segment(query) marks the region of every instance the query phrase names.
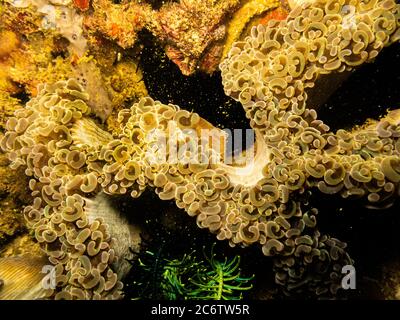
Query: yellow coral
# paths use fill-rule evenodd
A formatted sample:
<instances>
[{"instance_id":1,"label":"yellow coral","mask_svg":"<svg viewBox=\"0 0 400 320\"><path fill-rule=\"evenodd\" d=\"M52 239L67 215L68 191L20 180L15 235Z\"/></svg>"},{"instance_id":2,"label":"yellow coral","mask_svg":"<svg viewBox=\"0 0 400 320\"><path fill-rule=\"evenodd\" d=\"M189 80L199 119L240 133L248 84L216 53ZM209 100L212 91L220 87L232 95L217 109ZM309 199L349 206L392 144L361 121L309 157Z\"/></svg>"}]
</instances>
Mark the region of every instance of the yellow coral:
<instances>
[{"instance_id":1,"label":"yellow coral","mask_svg":"<svg viewBox=\"0 0 400 320\"><path fill-rule=\"evenodd\" d=\"M347 27L339 13L348 2L335 3L331 0L319 0L311 6L307 4L292 11L286 21L271 21L267 27L261 25L253 29L245 41L236 43L221 66L225 92L242 103L256 136L256 144L246 152L254 155L249 164L225 164L217 142L225 137L217 128L198 139L194 133L211 126L198 115L185 111L172 104L166 105L147 97L141 99L130 108L121 110L118 116L119 134L113 138L93 122L85 119L92 112L87 103L89 96L75 79L39 87L39 96L32 100L9 120L0 147L8 153L12 168L23 167L30 180L29 186L35 199L25 210L25 216L37 239L59 270L60 291L54 294L56 298L72 298L74 293L68 283L73 282L81 298L114 298L119 296L121 286L112 267L113 245L103 221L88 221L86 209L89 202L85 196L102 191L111 195L129 194L135 199L149 186L164 200L173 200L191 216L195 217L197 225L216 234L219 240L228 240L231 246L258 243L265 255L278 257L275 261L276 281L294 290L306 280L307 270L316 260L330 274L326 285L313 288L320 294L327 290L337 292L340 266L352 262L345 251L345 244L336 239L320 234L316 227L316 210L307 210L292 195L301 194L311 186L327 194L339 193L344 197L363 197L369 205L389 205L398 192L400 179L398 131L399 124L398 110L377 122L353 131L339 130L335 135L317 116L316 111L307 107L307 93L318 84L320 77L350 69L374 58L385 45L398 39L400 5L388 0L371 2L374 14L361 2L350 1L355 5L355 18L361 29ZM84 275L66 272L76 263ZM105 257L101 264L91 257L100 254ZM382 20L382 29L375 27Z\"/></svg>"},{"instance_id":2,"label":"yellow coral","mask_svg":"<svg viewBox=\"0 0 400 320\"><path fill-rule=\"evenodd\" d=\"M223 52L221 60L225 58L230 50L233 43L239 40L240 36L248 23L255 17L260 15L265 12L278 7L282 4L279 0L246 0L241 3L240 8L233 14L232 18L229 22L226 33L227 33Z\"/></svg>"},{"instance_id":3,"label":"yellow coral","mask_svg":"<svg viewBox=\"0 0 400 320\"><path fill-rule=\"evenodd\" d=\"M0 59L5 57L8 55L18 47L20 43L18 38L16 34L15 33L11 31L5 30L0 33Z\"/></svg>"}]
</instances>

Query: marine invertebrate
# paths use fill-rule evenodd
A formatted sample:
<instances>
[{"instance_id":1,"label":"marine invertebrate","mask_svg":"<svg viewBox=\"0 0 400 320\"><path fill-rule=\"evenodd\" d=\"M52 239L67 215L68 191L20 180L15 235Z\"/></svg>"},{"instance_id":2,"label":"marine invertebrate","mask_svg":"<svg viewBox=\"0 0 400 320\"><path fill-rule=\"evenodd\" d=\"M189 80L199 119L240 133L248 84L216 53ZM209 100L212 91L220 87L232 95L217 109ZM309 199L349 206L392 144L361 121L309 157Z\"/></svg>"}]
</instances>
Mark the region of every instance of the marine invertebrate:
<instances>
[{"instance_id":1,"label":"marine invertebrate","mask_svg":"<svg viewBox=\"0 0 400 320\"><path fill-rule=\"evenodd\" d=\"M137 33L144 27L151 10L150 6L139 1L132 1L128 3L120 4L113 4L112 1L104 0L93 0L92 5L94 9L94 13L91 15L86 15L84 21L84 25L95 32L100 32L106 36L106 37L115 41L123 48L128 48L133 46L137 39Z\"/></svg>"},{"instance_id":2,"label":"marine invertebrate","mask_svg":"<svg viewBox=\"0 0 400 320\"><path fill-rule=\"evenodd\" d=\"M298 186L288 186L290 190L300 189L302 183L309 178L308 185L317 185L322 192L331 193L340 192L345 197L357 194L361 196L372 190L362 183L383 183L384 177L361 177L360 171L373 171L376 166L385 174L387 183L396 183L396 178L390 175L385 167L398 152L396 145L397 138L398 112L393 112L380 123L375 123L352 133L340 129L336 134L328 133L329 128L316 119L316 112L306 108L308 93L316 87L322 78L333 72L351 71L357 66L374 58L384 46L399 39L398 22L396 18L399 8L394 2L379 2L375 12L385 10L383 15L375 20L383 19L387 24L385 31L377 30L372 20L368 25L364 20L373 15L366 10L362 2L357 5L354 28L345 24L346 15L338 6L332 10L339 22L329 22L330 2L320 2L311 6L299 7L290 13L288 20L280 22L271 22L268 29L260 25L252 30L252 34L243 42L239 42L233 47L229 58L221 64L225 92L242 103L254 129L260 129L270 150L294 143L288 152L294 155L303 155L302 164L288 156L281 157L278 153L273 157L268 171L273 175L274 167L279 165L290 180L291 171L299 169L305 173L304 181ZM261 128L262 124L299 116L304 119L309 118L310 128L301 129L297 125L282 130ZM382 161L381 144L374 152L373 141L385 138L390 139L389 153L385 153L387 160ZM339 47L333 44L353 34L353 38L341 43ZM382 134L381 127L392 127L391 133ZM378 202L382 197L370 195L370 200ZM373 37L374 31L379 33L380 37ZM319 166L318 155L324 164ZM251 68L247 67L249 63L255 65ZM349 179L354 183L344 183ZM341 11L344 17L338 18ZM321 172L313 171L318 167ZM285 36L289 30L291 36ZM263 72L252 72L257 69ZM359 186L357 191L352 187ZM315 181L323 177L323 181Z\"/></svg>"},{"instance_id":3,"label":"marine invertebrate","mask_svg":"<svg viewBox=\"0 0 400 320\"><path fill-rule=\"evenodd\" d=\"M60 292L55 297L70 297L79 290L79 297L114 297L120 288L111 267L113 245L101 221L89 222L86 216L87 196L102 191L111 195L129 194L135 199L150 185L162 200L173 200L191 216L195 217L197 225L216 233L218 240L228 240L231 246L261 244L263 255L275 257L276 281L292 292L306 287L320 296L328 291L335 293L339 287L340 267L351 262L342 242L319 232L316 226L316 210L305 205L299 196L308 188L317 189L324 193L363 198L368 205L387 206L398 196L400 179L399 160L399 111L393 111L380 120L351 131L329 132L328 126L318 120L316 111L309 106L308 93L330 75L352 70L357 66L372 60L384 46L400 39L399 6L393 1L344 1L338 4L330 0L321 0L294 9L285 21L270 21L267 26L258 25L245 40L235 44L221 67L225 92L242 103L256 137L256 143L246 151L249 160L226 163L227 155L221 147L225 136L197 114L144 97L130 109L122 109L119 114L120 134L114 138L91 120L85 119L91 112L87 104L88 96L74 79L40 87L40 94L9 120L5 137L1 143L2 149L8 152L13 168L24 166L26 175L31 176L30 187L35 198L34 205L26 207L25 214L52 263L63 266L81 259L84 270L88 256L104 255L104 261L91 269L104 271L95 272L95 280L82 276L76 281L66 279L64 269L60 268ZM355 24L349 23L347 10L343 10L347 5L352 5ZM83 243L89 237L88 226L96 238ZM54 250L53 242L62 244ZM60 225L69 225L68 231ZM103 282L108 285L104 293Z\"/></svg>"},{"instance_id":4,"label":"marine invertebrate","mask_svg":"<svg viewBox=\"0 0 400 320\"><path fill-rule=\"evenodd\" d=\"M28 226L34 228L36 238L49 257L49 261L55 265L57 287L63 289L54 291L55 299L118 297L123 284L117 279L123 275L112 272L111 263L123 263L125 249L117 250L118 246L113 245L114 237L125 237L117 242L125 246L131 245L127 238L130 231L108 233L113 224L126 225L109 207L99 210L98 201L83 197L99 190L96 174L92 172L84 175L82 168L91 156L72 147L69 152L66 148L72 144L72 137L69 128L73 122L88 113L88 107L84 101L88 98L77 81L62 82L46 88L39 100L32 100L29 108L19 110L31 120L18 122L16 129L31 132L31 138L22 138L21 143L26 146L29 154L25 159L26 166L25 173L29 176L40 174L42 181L31 179L29 185L35 198L32 205L24 208ZM48 161L57 163L56 167L46 165L38 171L33 167L44 164ZM82 120L88 127L101 132L88 120ZM109 134L103 133L101 143L111 138ZM79 142L84 142L87 137L81 136ZM47 149L51 144L55 147L51 151ZM119 266L118 270L123 271L126 267ZM107 215L101 215L102 210L106 210ZM60 120L53 119L52 115L56 116ZM32 120L35 125L28 125ZM13 126L11 119L8 124ZM96 204L96 209L90 209ZM120 261L116 255L120 254Z\"/></svg>"},{"instance_id":5,"label":"marine invertebrate","mask_svg":"<svg viewBox=\"0 0 400 320\"><path fill-rule=\"evenodd\" d=\"M221 59L225 58L230 50L234 42L240 40L240 36L246 28L252 18L259 16L267 12L277 8L281 5L281 1L277 0L270 1L258 0L248 0L243 2L239 9L233 14L232 18L229 22L227 28L227 32L226 41Z\"/></svg>"},{"instance_id":6,"label":"marine invertebrate","mask_svg":"<svg viewBox=\"0 0 400 320\"><path fill-rule=\"evenodd\" d=\"M227 257L222 261L218 260L214 251L214 246L212 246L210 256L203 252L206 260L210 266L210 270L205 269L203 273L196 273L191 279L191 288L187 289L187 294L190 299L203 300L238 300L242 298L243 291L251 289L252 285L247 284L255 277L242 277L239 267L240 263L240 256L236 255L230 261Z\"/></svg>"},{"instance_id":7,"label":"marine invertebrate","mask_svg":"<svg viewBox=\"0 0 400 320\"><path fill-rule=\"evenodd\" d=\"M100 69L97 65L95 60L91 58L86 59L84 58L79 61L73 69L73 74L76 79L82 84L86 91L89 95L89 99L87 102L89 106L96 116L100 118L104 122L108 118L112 111L113 105L111 100L111 96L107 90Z\"/></svg>"},{"instance_id":8,"label":"marine invertebrate","mask_svg":"<svg viewBox=\"0 0 400 320\"><path fill-rule=\"evenodd\" d=\"M36 14L40 14L44 16L42 19L41 26L44 30L54 30L69 40L71 49L77 56L83 56L86 50L86 39L83 35L82 26L83 18L75 9L68 6L71 2L70 0L62 1L51 0L47 1L24 0L22 1L7 1L13 6L19 8L34 8Z\"/></svg>"},{"instance_id":9,"label":"marine invertebrate","mask_svg":"<svg viewBox=\"0 0 400 320\"><path fill-rule=\"evenodd\" d=\"M89 7L90 1L88 0L73 0L75 7L79 8L80 10L85 11L89 9Z\"/></svg>"},{"instance_id":10,"label":"marine invertebrate","mask_svg":"<svg viewBox=\"0 0 400 320\"><path fill-rule=\"evenodd\" d=\"M111 114L107 119L107 127L110 132L119 132L120 128L117 120L119 111L124 108L125 105L129 105L133 101L138 101L139 99L148 95L147 89L143 80L142 70L139 66L139 62L129 59L122 61L112 68L112 72L106 76L106 82L107 86L113 94L112 95L112 99L113 109Z\"/></svg>"},{"instance_id":11,"label":"marine invertebrate","mask_svg":"<svg viewBox=\"0 0 400 320\"><path fill-rule=\"evenodd\" d=\"M86 11L89 4L87 1L75 1L72 6L71 1L60 2L32 1L9 2L14 6L27 11L30 6L36 8L39 13L45 15L40 28L46 30L55 30L69 40L74 51L81 57L86 49L86 38L91 41L100 34L116 43L124 49L131 48L137 44L138 34L141 30L146 29L152 32L160 43L164 46L167 56L178 65L184 75L189 75L199 69L208 73L215 72L222 58L226 56L233 42L237 40L249 30L249 25L263 23L272 18L283 18L287 15L286 2L278 0L259 0L245 1L231 0L211 1L187 0L176 2L168 2L164 4L157 10L152 9L149 4L139 1L116 4L106 0L96 0L92 2L93 12ZM88 31L85 36L82 32L82 25ZM71 20L76 20L78 24L71 24ZM274 15L270 14L272 10L277 8Z\"/></svg>"},{"instance_id":12,"label":"marine invertebrate","mask_svg":"<svg viewBox=\"0 0 400 320\"><path fill-rule=\"evenodd\" d=\"M209 256L205 251L208 249L203 248L203 257L198 257L194 251L179 258L169 259L164 256L165 247L163 245L158 248L157 252L152 252L147 250L139 257L137 266L141 281L135 284L140 293L140 298L155 299L182 300L238 300L242 298L243 291L250 290L253 286L248 284L254 277L245 277L241 276L240 263L240 256L237 255L232 258L225 257L224 260L219 260L214 251L215 244L212 244Z\"/></svg>"},{"instance_id":13,"label":"marine invertebrate","mask_svg":"<svg viewBox=\"0 0 400 320\"><path fill-rule=\"evenodd\" d=\"M4 59L4 57L8 56L11 52L17 48L19 44L19 41L17 36L14 32L6 30L0 33L0 41L1 45L0 48L0 59Z\"/></svg>"}]
</instances>

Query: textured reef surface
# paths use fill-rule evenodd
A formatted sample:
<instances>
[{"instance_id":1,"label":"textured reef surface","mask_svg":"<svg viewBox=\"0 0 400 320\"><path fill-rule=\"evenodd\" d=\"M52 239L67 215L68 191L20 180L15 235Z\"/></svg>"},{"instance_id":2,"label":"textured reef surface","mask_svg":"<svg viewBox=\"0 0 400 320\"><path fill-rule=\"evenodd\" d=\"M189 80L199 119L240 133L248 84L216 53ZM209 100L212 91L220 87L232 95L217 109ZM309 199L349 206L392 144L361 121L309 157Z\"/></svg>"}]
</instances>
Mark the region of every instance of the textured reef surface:
<instances>
[{"instance_id":1,"label":"textured reef surface","mask_svg":"<svg viewBox=\"0 0 400 320\"><path fill-rule=\"evenodd\" d=\"M400 298L398 241L400 180L400 117L399 74L389 68L400 58L400 5L392 0L317 0L313 1L227 0L133 1L7 0L0 3L0 172L0 299L240 299L248 297L259 299L308 297L313 298ZM343 267L357 270L357 290L343 290ZM235 129L248 134L235 137ZM50 270L51 282L44 274Z\"/></svg>"}]
</instances>

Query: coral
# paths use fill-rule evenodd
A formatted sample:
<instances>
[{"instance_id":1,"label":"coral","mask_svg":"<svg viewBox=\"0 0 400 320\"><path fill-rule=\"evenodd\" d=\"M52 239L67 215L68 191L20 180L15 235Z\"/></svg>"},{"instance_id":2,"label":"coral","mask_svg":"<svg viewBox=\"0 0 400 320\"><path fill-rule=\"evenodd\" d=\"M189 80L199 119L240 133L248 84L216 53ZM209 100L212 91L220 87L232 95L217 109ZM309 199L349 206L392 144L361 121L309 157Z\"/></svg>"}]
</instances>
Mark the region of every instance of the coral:
<instances>
[{"instance_id":1,"label":"coral","mask_svg":"<svg viewBox=\"0 0 400 320\"><path fill-rule=\"evenodd\" d=\"M136 101L148 95L146 87L143 80L142 70L140 69L138 61L134 61L130 59L127 59L120 62L108 70L111 70L110 74L106 76L106 83L112 94L112 103L113 107L112 112L107 119L107 130L119 135L120 131L118 120L118 114L120 110L129 105L132 101Z\"/></svg>"},{"instance_id":2,"label":"coral","mask_svg":"<svg viewBox=\"0 0 400 320\"><path fill-rule=\"evenodd\" d=\"M9 117L13 115L15 110L22 107L19 103L18 99L12 97L0 88L0 130L4 130L5 129L6 121L7 121Z\"/></svg>"},{"instance_id":3,"label":"coral","mask_svg":"<svg viewBox=\"0 0 400 320\"><path fill-rule=\"evenodd\" d=\"M0 62L0 100L4 102L3 109L12 102L9 96L21 93L36 96L37 85L42 82L49 81L57 81L65 78L71 76L71 65L69 59L64 59L60 56L54 59L53 54L57 53L57 49L62 52L63 48L57 48L57 38L49 37L45 37L41 32L33 32L23 35L15 30L13 33L17 39L22 39L17 46L13 46L14 50L8 53ZM7 24L3 26L0 22L0 27L14 27Z\"/></svg>"},{"instance_id":4,"label":"coral","mask_svg":"<svg viewBox=\"0 0 400 320\"><path fill-rule=\"evenodd\" d=\"M3 200L0 203L2 207L0 211L0 248L15 235L21 233L24 229L23 221L22 212L19 213L15 208L10 207L10 202Z\"/></svg>"},{"instance_id":5,"label":"coral","mask_svg":"<svg viewBox=\"0 0 400 320\"><path fill-rule=\"evenodd\" d=\"M178 3L170 3L162 6L160 10L152 13L151 19L148 19L147 27L165 47L166 54L172 61L176 63L184 75L189 75L198 70L210 73L215 71L220 61L226 56L234 42L239 40L246 32L248 26L258 22L264 23L271 17L270 12L278 10L281 14L275 14L274 18L284 19L287 14L284 1L274 0L254 0L238 1L234 0L216 1L183 0Z\"/></svg>"},{"instance_id":6,"label":"coral","mask_svg":"<svg viewBox=\"0 0 400 320\"><path fill-rule=\"evenodd\" d=\"M223 60L226 57L231 48L233 43L241 39L240 37L250 20L257 16L264 14L264 13L277 8L281 5L279 0L266 1L264 0L247 0L242 2L240 8L233 14L232 18L229 22L227 28L227 35L223 53L222 56Z\"/></svg>"},{"instance_id":7,"label":"coral","mask_svg":"<svg viewBox=\"0 0 400 320\"><path fill-rule=\"evenodd\" d=\"M121 133L113 137L90 119L89 94L73 79L39 87L39 94L9 120L1 146L12 162L11 168L23 167L27 176L31 177L29 186L35 199L24 211L29 226L57 269L60 289L55 298L117 298L121 285L111 265L114 257L113 245L105 224L99 220L91 222L87 218L88 198L101 191L111 195L129 194L134 198L139 197L147 187L152 187L162 200L173 200L191 216L195 217L197 225L216 234L218 240L228 240L231 246L260 244L264 255L274 257L275 279L289 294L306 288L317 295L334 293L340 288L341 266L351 263L343 242L318 232L316 217L318 211L307 205L304 196L306 189L318 190L324 193L362 199L370 206L389 206L399 193L399 133L400 111L393 111L380 120L350 131L342 130L332 134L308 103L308 93L318 87L319 82L373 60L384 46L400 39L400 6L393 1L344 1L321 0L294 9L285 21L270 21L267 26L258 25L245 40L236 43L221 66L223 83L226 94L241 102L255 134L256 143L244 153L249 159L231 162L222 144L227 137L197 114L144 97L129 109L120 110L118 118ZM353 6L352 24L345 6Z\"/></svg>"},{"instance_id":8,"label":"coral","mask_svg":"<svg viewBox=\"0 0 400 320\"><path fill-rule=\"evenodd\" d=\"M39 244L34 241L33 237L27 234L22 235L18 236L8 243L1 249L0 254L0 258L5 258L15 256L21 256L28 253L37 257L43 256L44 254L40 248Z\"/></svg>"},{"instance_id":9,"label":"coral","mask_svg":"<svg viewBox=\"0 0 400 320\"><path fill-rule=\"evenodd\" d=\"M112 267L117 273L119 281L126 276L131 268L131 264L128 262L134 257L133 252L138 252L141 248L141 228L134 224L129 224L126 218L117 210L112 205L108 196L103 193L98 193L94 199L86 199L85 213L88 217L90 222L97 220L102 220L107 227L107 232L114 238L113 247L114 252L118 259L112 263Z\"/></svg>"},{"instance_id":10,"label":"coral","mask_svg":"<svg viewBox=\"0 0 400 320\"><path fill-rule=\"evenodd\" d=\"M18 100L9 96L23 93L34 97L37 93L37 84L47 82L52 83L72 77L77 78L90 95L89 105L97 117L104 121L110 118L110 113L116 114L118 110L122 106L124 101L135 101L141 96L148 95L142 80L141 71L136 60L122 58L117 64L107 52L112 49L107 45L102 47L107 51L101 52L94 52L93 56L87 56L77 59L75 55L66 55L68 42L56 35L43 34L38 31L25 35L23 45L13 45L9 44L4 46L8 53L3 60L0 60L0 106L3 110L2 118L13 112L13 108L18 107ZM19 39L22 35L7 30L8 37ZM5 123L6 118L1 121Z\"/></svg>"},{"instance_id":11,"label":"coral","mask_svg":"<svg viewBox=\"0 0 400 320\"><path fill-rule=\"evenodd\" d=\"M16 34L14 32L5 30L7 31L2 31L0 34L0 44L1 42L0 51L0 59L5 59L3 58L7 56L19 46L19 41Z\"/></svg>"},{"instance_id":12,"label":"coral","mask_svg":"<svg viewBox=\"0 0 400 320\"><path fill-rule=\"evenodd\" d=\"M285 21L271 21L267 27L261 26L252 29L251 35L243 41L235 44L221 67L224 88L226 93L242 103L252 127L262 135L270 153L269 162L263 172L281 185L281 202L285 203L285 193L303 192L306 187L316 187L322 192L330 194L339 193L344 197L363 197L372 206L388 206L399 195L398 172L398 139L399 111L393 112L379 122L351 132L340 130L335 134L328 132L329 128L317 119L315 111L307 103L307 93L318 86L318 82L329 74L350 71L361 64L374 59L383 47L399 39L399 6L393 1L345 1L335 5L333 1L318 1L294 9ZM292 255L276 262L276 280L290 290L301 284L297 279L304 279L304 268L314 258L306 257L300 264L298 258L305 247L298 246ZM264 254L274 254L271 250L285 252L284 242L271 239L263 246ZM288 202L282 209L307 220L311 213L296 214L296 204ZM343 246L337 242L330 250L329 256L336 260L338 252L342 252ZM311 243L315 241L307 235L299 237L295 242ZM276 221L275 230L279 232L285 224ZM306 226L312 227L314 222L304 221L299 230ZM318 243L334 244L321 237ZM286 244L292 240L288 230ZM348 14L349 6L354 9L352 16ZM382 128L390 128L387 133L382 133ZM314 249L309 247L307 251L311 254ZM331 275L332 279L338 275ZM317 288L318 295L321 289Z\"/></svg>"},{"instance_id":13,"label":"coral","mask_svg":"<svg viewBox=\"0 0 400 320\"><path fill-rule=\"evenodd\" d=\"M13 6L19 8L28 8L24 10L32 10L43 17L41 21L41 29L55 31L70 41L70 49L79 56L83 56L86 50L87 41L83 34L82 26L83 18L74 8L68 7L70 1L25 0L21 1L10 0L9 3Z\"/></svg>"},{"instance_id":14,"label":"coral","mask_svg":"<svg viewBox=\"0 0 400 320\"><path fill-rule=\"evenodd\" d=\"M224 39L226 31L224 23L228 13L235 9L239 4L239 0L228 0L222 1L206 0L182 0L177 3L168 3L159 10L152 13L153 17L148 22L148 29L162 42L166 43L165 51L168 57L178 65L184 75L192 74L196 69L197 65L207 49L211 47L214 43Z\"/></svg>"},{"instance_id":15,"label":"coral","mask_svg":"<svg viewBox=\"0 0 400 320\"><path fill-rule=\"evenodd\" d=\"M366 13L362 2L357 6L355 19L358 28L347 27L343 20L339 15L341 8L335 7L332 13L337 20L332 22L333 16L328 15L330 3L320 2L304 9L300 7L291 12L287 21L271 22L267 28L260 25L252 30L252 35L243 42L235 44L228 59L221 64L225 92L242 103L252 127L262 135L272 154L267 171L279 181L285 182L289 190L299 190L305 182L310 186L317 186L322 192L329 193L340 192L343 197L368 195L368 201L375 203L386 200L388 194L395 194L397 181L395 156L399 153L397 144L399 112L393 112L379 122L353 132L339 131L335 134L328 132L329 128L316 119L316 111L306 108L307 92L318 85L318 81L332 72L350 71L364 62L372 60L385 45L398 40L400 35L396 18L399 14L399 7L393 2L379 2L373 12L384 12L380 15ZM376 31L374 25L375 21L385 21L387 29ZM280 121L289 121L279 130L272 124ZM305 172L305 175L296 175L297 171ZM388 128L388 132L383 133L384 128ZM285 156L281 150L285 146ZM376 19L370 21L369 16ZM275 169L279 166L279 174ZM297 123L290 123L293 119Z\"/></svg>"},{"instance_id":16,"label":"coral","mask_svg":"<svg viewBox=\"0 0 400 320\"><path fill-rule=\"evenodd\" d=\"M24 88L25 92L31 96L37 96L37 88L38 84L48 81L56 81L63 80L72 74L72 71L70 63L60 57L52 60L47 56L41 55L36 55L36 51L27 51L26 67L19 65L15 69L11 70L9 74L12 80Z\"/></svg>"},{"instance_id":17,"label":"coral","mask_svg":"<svg viewBox=\"0 0 400 320\"><path fill-rule=\"evenodd\" d=\"M166 248L161 245L155 253L148 250L139 256L137 267L134 263L134 268L138 269L136 278L141 279L133 284L139 293L139 298L177 300L237 300L242 299L243 292L253 287L247 283L255 277L242 277L240 267L240 256L236 255L232 259L225 257L222 261L217 259L214 249L215 244L212 244L210 255L205 252L207 249L203 248L203 257L199 258L194 251L179 258L169 259L164 257Z\"/></svg>"},{"instance_id":18,"label":"coral","mask_svg":"<svg viewBox=\"0 0 400 320\"><path fill-rule=\"evenodd\" d=\"M137 33L144 27L151 9L149 5L141 3L141 1L134 1L124 4L114 4L110 1L106 0L93 0L92 5L94 9L94 13L89 16L85 16L84 25L95 32L100 32L110 39L114 41L123 48L128 48L133 46L137 39Z\"/></svg>"},{"instance_id":19,"label":"coral","mask_svg":"<svg viewBox=\"0 0 400 320\"><path fill-rule=\"evenodd\" d=\"M113 106L110 95L104 82L100 69L97 65L95 60L91 58L86 58L80 59L74 68L73 74L76 79L81 83L85 90L89 95L89 100L86 102L96 116L100 118L103 123L107 119L113 110Z\"/></svg>"},{"instance_id":20,"label":"coral","mask_svg":"<svg viewBox=\"0 0 400 320\"><path fill-rule=\"evenodd\" d=\"M55 265L58 290L54 294L56 299L115 298L119 296L122 284L109 266L117 260L111 238L103 219L97 218L92 221L83 211L86 206L90 206L89 200L83 197L84 193L91 193L98 189L96 174L78 174L86 159L92 158L78 150L64 149L73 143L68 126L88 112L89 108L84 101L88 98L77 82L70 81L46 87L39 99L33 100L19 113L25 120L18 121L16 129L32 133L32 137L22 142L27 152L25 173L29 176L40 174L40 180L31 179L29 184L34 200L32 205L25 208L25 216L28 226L34 229L36 238L49 257L50 262ZM99 143L110 138L105 132ZM54 172L51 163L58 163ZM12 117L7 124L13 126ZM59 120L51 119L54 114ZM11 167L19 166L15 162ZM32 120L35 125L28 125Z\"/></svg>"},{"instance_id":21,"label":"coral","mask_svg":"<svg viewBox=\"0 0 400 320\"><path fill-rule=\"evenodd\" d=\"M82 57L87 48L86 43L95 42L100 35L114 42L123 49L138 47L138 33L144 29L151 31L164 48L168 57L177 64L183 74L189 75L199 70L211 73L217 69L218 65L229 50L233 42L239 40L248 30L251 25L264 23L273 17L282 19L287 16L286 2L278 0L256 0L248 1L230 0L208 1L192 0L184 0L177 2L165 2L158 10L152 9L150 5L141 1L132 1L128 3L113 3L109 0L94 0L91 4L93 11L86 10L88 5L88 1L74 1L74 7L70 2L48 1L43 0L39 1L28 0L20 2L10 1L11 5L18 8L27 15L26 20L30 21L30 15L34 15L32 8L45 17L38 16L34 21L34 25L47 33L57 33L69 40L71 51ZM81 28L85 25L85 33Z\"/></svg>"},{"instance_id":22,"label":"coral","mask_svg":"<svg viewBox=\"0 0 400 320\"><path fill-rule=\"evenodd\" d=\"M2 18L0 21L0 25L5 25L11 27L12 30L18 33L27 34L37 31L37 30L41 23L41 19L40 15L36 12L28 10L21 12L21 8L14 6L12 1L2 1L0 4L0 11Z\"/></svg>"}]
</instances>

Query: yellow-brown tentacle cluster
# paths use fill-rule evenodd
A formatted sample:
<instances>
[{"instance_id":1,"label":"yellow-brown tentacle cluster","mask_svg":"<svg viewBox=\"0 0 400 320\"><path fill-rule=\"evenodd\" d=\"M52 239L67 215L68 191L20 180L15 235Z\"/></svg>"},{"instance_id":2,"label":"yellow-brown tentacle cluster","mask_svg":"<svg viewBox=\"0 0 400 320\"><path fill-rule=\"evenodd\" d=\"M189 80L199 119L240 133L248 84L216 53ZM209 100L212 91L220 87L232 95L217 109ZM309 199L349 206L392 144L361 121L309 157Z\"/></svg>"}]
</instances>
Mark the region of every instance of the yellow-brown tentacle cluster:
<instances>
[{"instance_id":1,"label":"yellow-brown tentacle cluster","mask_svg":"<svg viewBox=\"0 0 400 320\"><path fill-rule=\"evenodd\" d=\"M57 288L51 292L56 299L114 299L120 297L122 286L111 266L116 259L113 247L113 239L101 219L91 219L85 212L86 195L97 193L100 189L96 173L85 170L92 158L96 156L96 147L107 142L112 137L93 125L92 128L98 138L92 146L82 146L81 140L73 141L73 126L89 114L90 110L86 103L88 96L76 81L70 80L66 82L59 82L53 85L40 86L38 96L27 103L26 108L16 111L15 116L8 121L6 134L1 143L2 149L9 151L9 157L12 161L11 168L24 166L26 175L32 177L29 184L34 200L32 205L26 207L24 213L29 227L34 231L35 237L49 257L49 261L55 265L55 271Z\"/></svg>"}]
</instances>

